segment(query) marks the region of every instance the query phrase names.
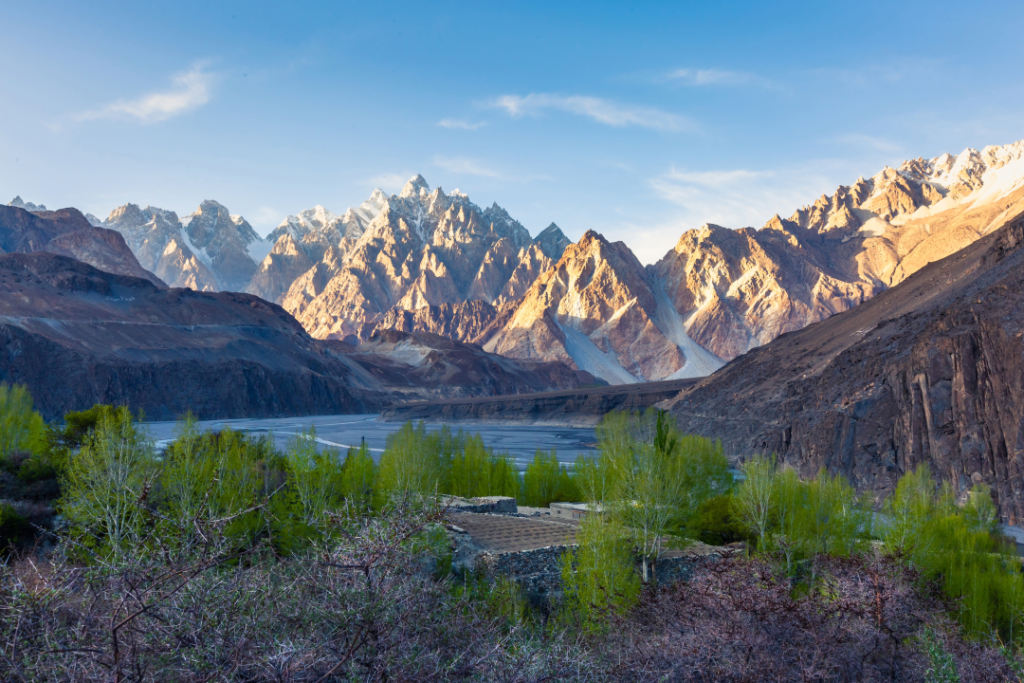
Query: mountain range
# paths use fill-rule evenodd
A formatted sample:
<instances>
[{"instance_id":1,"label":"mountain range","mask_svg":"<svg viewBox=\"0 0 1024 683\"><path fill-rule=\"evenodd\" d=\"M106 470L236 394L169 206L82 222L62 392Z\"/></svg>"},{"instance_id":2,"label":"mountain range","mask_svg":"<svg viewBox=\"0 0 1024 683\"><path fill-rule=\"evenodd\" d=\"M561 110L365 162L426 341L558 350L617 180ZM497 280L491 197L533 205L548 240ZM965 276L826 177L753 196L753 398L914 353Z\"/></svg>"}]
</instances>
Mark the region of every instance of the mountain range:
<instances>
[{"instance_id":1,"label":"mountain range","mask_svg":"<svg viewBox=\"0 0 1024 683\"><path fill-rule=\"evenodd\" d=\"M282 305L314 338L365 341L384 330L437 333L516 360L560 361L612 384L706 376L734 358L781 335L849 309L895 285L925 265L953 253L1024 210L1024 141L909 161L822 196L785 219L776 214L761 228L730 229L710 224L683 233L674 248L655 264L643 266L626 245L589 230L573 245L553 222L535 238L496 203L483 210L458 190L448 194L416 175L396 196L375 190L366 201L338 216L320 205L287 217L264 241L242 217L209 199L183 219L172 211L126 204L91 224L120 232L142 266L168 284L203 291L243 291ZM31 211L44 209L15 199Z\"/></svg>"}]
</instances>

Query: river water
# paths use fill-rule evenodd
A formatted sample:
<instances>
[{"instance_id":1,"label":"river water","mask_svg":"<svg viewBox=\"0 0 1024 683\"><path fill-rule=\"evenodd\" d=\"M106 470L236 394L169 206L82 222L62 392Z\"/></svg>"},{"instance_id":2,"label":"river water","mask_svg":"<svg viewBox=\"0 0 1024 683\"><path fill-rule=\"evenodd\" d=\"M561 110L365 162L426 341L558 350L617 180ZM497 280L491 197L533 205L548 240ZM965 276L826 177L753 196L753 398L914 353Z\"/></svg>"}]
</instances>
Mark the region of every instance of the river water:
<instances>
[{"instance_id":1,"label":"river water","mask_svg":"<svg viewBox=\"0 0 1024 683\"><path fill-rule=\"evenodd\" d=\"M314 425L322 447L344 449L361 444L364 438L374 458L378 459L384 448L386 436L400 429L400 423L378 421L377 414L314 416L291 418L214 420L198 422L200 429L217 431L226 427L256 435L273 434L278 447L285 447L288 438ZM514 423L474 423L461 426L469 434L479 433L487 446L498 452L508 452L521 470L531 460L538 449L547 451L555 448L559 462L572 463L579 454L595 455L595 429L529 425ZM150 422L145 424L159 447L165 445L175 437L176 422ZM442 428L442 424L426 423L427 431L434 431ZM461 427L452 425L453 432Z\"/></svg>"}]
</instances>

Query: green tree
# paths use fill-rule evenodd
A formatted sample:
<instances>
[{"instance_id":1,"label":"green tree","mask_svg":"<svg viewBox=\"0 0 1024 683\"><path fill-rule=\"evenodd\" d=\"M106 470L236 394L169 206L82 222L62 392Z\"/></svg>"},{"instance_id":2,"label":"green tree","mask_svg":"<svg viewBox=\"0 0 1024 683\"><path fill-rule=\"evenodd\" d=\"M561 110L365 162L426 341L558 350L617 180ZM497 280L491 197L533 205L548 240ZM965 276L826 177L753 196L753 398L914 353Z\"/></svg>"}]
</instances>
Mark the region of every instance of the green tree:
<instances>
[{"instance_id":1,"label":"green tree","mask_svg":"<svg viewBox=\"0 0 1024 683\"><path fill-rule=\"evenodd\" d=\"M68 463L62 485L62 497L59 504L60 511L67 519L75 537L86 545L94 545L104 554L111 556L115 561L142 550L138 539L147 515L146 504L157 467L153 443L146 432L135 423L129 410L123 407L103 416L78 453Z\"/></svg>"},{"instance_id":2,"label":"green tree","mask_svg":"<svg viewBox=\"0 0 1024 683\"><path fill-rule=\"evenodd\" d=\"M660 556L664 537L670 528L687 524L704 501L727 492L731 485L732 478L721 445L699 437L679 435L667 414L653 409L641 414L617 412L605 416L598 428L601 463L587 474L587 481L601 481L608 491L603 504L633 535L641 556L643 581L648 582Z\"/></svg>"},{"instance_id":3,"label":"green tree","mask_svg":"<svg viewBox=\"0 0 1024 683\"><path fill-rule=\"evenodd\" d=\"M344 486L343 465L337 452L331 449L320 451L314 426L307 431L302 432L291 439L286 451L286 459L289 470L290 482L297 494L302 509L303 521L313 529L325 530L328 513L339 509L343 501Z\"/></svg>"},{"instance_id":4,"label":"green tree","mask_svg":"<svg viewBox=\"0 0 1024 683\"><path fill-rule=\"evenodd\" d=\"M538 450L532 462L528 464L524 472L519 500L521 504L533 507L546 507L553 502L580 502L581 494L567 467L558 462L555 449L547 453Z\"/></svg>"},{"instance_id":5,"label":"green tree","mask_svg":"<svg viewBox=\"0 0 1024 683\"><path fill-rule=\"evenodd\" d=\"M349 449L342 467L341 490L345 498L357 513L368 512L372 507L377 478L377 468L367 446L364 442L358 449L354 448Z\"/></svg>"},{"instance_id":6,"label":"green tree","mask_svg":"<svg viewBox=\"0 0 1024 683\"><path fill-rule=\"evenodd\" d=\"M26 387L19 385L10 385L6 383L0 383L0 461L7 459L15 450L40 455L46 451L46 425L39 413L33 410L33 400Z\"/></svg>"},{"instance_id":7,"label":"green tree","mask_svg":"<svg viewBox=\"0 0 1024 683\"><path fill-rule=\"evenodd\" d=\"M594 513L582 519L577 536L578 548L562 555L560 559L561 578L564 589L563 616L570 624L586 633L596 633L606 629L610 616L622 616L638 603L641 584L634 565L628 532L616 521Z\"/></svg>"},{"instance_id":8,"label":"green tree","mask_svg":"<svg viewBox=\"0 0 1024 683\"><path fill-rule=\"evenodd\" d=\"M745 527L756 539L758 549L764 550L772 522L777 493L776 488L776 463L774 457L766 458L756 456L741 465L744 478L736 490L733 501L737 517Z\"/></svg>"},{"instance_id":9,"label":"green tree","mask_svg":"<svg viewBox=\"0 0 1024 683\"><path fill-rule=\"evenodd\" d=\"M397 494L410 492L428 495L446 492L449 488L450 464L453 456L458 450L464 438L461 432L454 436L447 426L429 435L423 422L414 427L411 421L406 423L397 431L387 436L385 450L380 460L379 485L384 494Z\"/></svg>"}]
</instances>

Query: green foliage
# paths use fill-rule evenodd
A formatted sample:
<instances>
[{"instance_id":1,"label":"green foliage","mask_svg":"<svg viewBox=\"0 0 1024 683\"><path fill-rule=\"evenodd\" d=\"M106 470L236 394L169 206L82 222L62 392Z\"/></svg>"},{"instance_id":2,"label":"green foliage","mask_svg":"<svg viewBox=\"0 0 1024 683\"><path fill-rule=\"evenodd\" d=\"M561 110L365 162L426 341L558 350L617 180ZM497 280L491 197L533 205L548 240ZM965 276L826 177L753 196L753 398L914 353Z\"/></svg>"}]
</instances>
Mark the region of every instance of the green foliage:
<instances>
[{"instance_id":1,"label":"green foliage","mask_svg":"<svg viewBox=\"0 0 1024 683\"><path fill-rule=\"evenodd\" d=\"M577 537L579 545L576 551L565 552L560 559L564 598L561 617L570 625L588 634L600 633L607 628L610 616L623 616L638 603L641 583L634 565L630 541L625 529L617 522L596 514L583 517Z\"/></svg>"},{"instance_id":2,"label":"green foliage","mask_svg":"<svg viewBox=\"0 0 1024 683\"><path fill-rule=\"evenodd\" d=\"M723 545L739 541L745 541L752 538L737 516L737 507L732 494L726 494L705 500L698 507L696 513L686 526L686 533L690 537L710 545Z\"/></svg>"},{"instance_id":3,"label":"green foliage","mask_svg":"<svg viewBox=\"0 0 1024 683\"><path fill-rule=\"evenodd\" d=\"M392 495L410 492L429 495L445 492L449 488L450 464L454 454L462 448L465 438L461 431L455 436L447 426L429 434L423 421L414 427L411 421L406 423L397 431L387 436L385 450L381 457L378 482L382 492Z\"/></svg>"},{"instance_id":4,"label":"green foliage","mask_svg":"<svg viewBox=\"0 0 1024 683\"><path fill-rule=\"evenodd\" d=\"M152 441L144 431L136 425L128 408L120 408L101 417L95 429L86 439L79 453L69 461L62 484L62 497L58 508L69 522L72 537L88 546L94 546L103 554L117 558L140 550L139 534L146 518L146 501L156 473L156 460Z\"/></svg>"},{"instance_id":5,"label":"green foliage","mask_svg":"<svg viewBox=\"0 0 1024 683\"><path fill-rule=\"evenodd\" d=\"M370 454L368 448L364 442L359 449L349 448L342 466L341 493L355 513L366 513L371 509L377 480L377 467Z\"/></svg>"},{"instance_id":6,"label":"green foliage","mask_svg":"<svg viewBox=\"0 0 1024 683\"><path fill-rule=\"evenodd\" d=\"M214 525L221 527L218 533L229 539L232 546L240 549L251 545L267 532L271 522L265 509L271 496L283 484L283 475L273 476L283 468L269 438L254 439L233 430L226 429L218 433L199 431L192 415L187 415L178 425L175 439L169 446L159 469L159 512L169 526L160 532L161 538L183 544L202 542L206 537L205 528Z\"/></svg>"},{"instance_id":7,"label":"green foliage","mask_svg":"<svg viewBox=\"0 0 1024 683\"><path fill-rule=\"evenodd\" d=\"M113 406L101 404L96 404L90 409L83 411L75 411L65 414L63 427L52 426L49 438L51 447L72 451L81 448L85 443L90 433L94 431L104 417L110 418L116 415L118 409Z\"/></svg>"},{"instance_id":8,"label":"green foliage","mask_svg":"<svg viewBox=\"0 0 1024 683\"><path fill-rule=\"evenodd\" d=\"M983 636L994 632L1005 642L1019 644L1024 636L1024 582L1019 559L997 534L995 507L986 486L976 485L971 491L965 505L958 507L948 483L937 486L927 465L923 464L901 478L893 495L884 506L881 536L890 552L922 570L926 576L940 581L945 593L957 606L957 617L969 634Z\"/></svg>"},{"instance_id":9,"label":"green foliage","mask_svg":"<svg viewBox=\"0 0 1024 683\"><path fill-rule=\"evenodd\" d=\"M316 436L315 428L310 427L309 431L298 434L290 441L286 452L289 474L289 482L295 491L302 510L303 521L312 528L325 528L327 519L327 514L340 508L343 503L343 466L338 452L329 448L320 453Z\"/></svg>"},{"instance_id":10,"label":"green foliage","mask_svg":"<svg viewBox=\"0 0 1024 683\"><path fill-rule=\"evenodd\" d=\"M32 398L25 386L0 383L0 462L5 461L15 450L40 455L46 451L46 425L39 413L33 410Z\"/></svg>"},{"instance_id":11,"label":"green foliage","mask_svg":"<svg viewBox=\"0 0 1024 683\"><path fill-rule=\"evenodd\" d=\"M863 532L869 527L871 515L867 504L841 475L832 475L822 469L814 479L807 482L801 481L794 470L777 468L773 459L754 458L743 465L743 470L746 476L734 495L734 507L737 517L747 532L757 539L758 550L780 554L785 560L788 572L794 571L797 561L817 555L848 556L862 545Z\"/></svg>"},{"instance_id":12,"label":"green foliage","mask_svg":"<svg viewBox=\"0 0 1024 683\"><path fill-rule=\"evenodd\" d=\"M920 639L922 647L929 660L929 667L925 674L925 683L959 683L960 679L953 656L947 651L931 629L925 629Z\"/></svg>"},{"instance_id":13,"label":"green foliage","mask_svg":"<svg viewBox=\"0 0 1024 683\"><path fill-rule=\"evenodd\" d=\"M721 444L700 437L680 435L668 416L661 411L651 409L642 414L618 412L606 415L597 429L600 445L600 460L594 465L581 466L579 472L585 489L593 495L603 490L603 504L633 535L642 558L644 581L649 580L648 565L656 562L661 550L663 538L668 531L688 524L704 501L728 492L732 478Z\"/></svg>"},{"instance_id":14,"label":"green foliage","mask_svg":"<svg viewBox=\"0 0 1024 683\"><path fill-rule=\"evenodd\" d=\"M486 447L481 436L477 434L466 438L463 447L454 454L450 469L450 482L447 492L457 496L468 498L496 495L516 497L518 490L518 477L510 458L506 455L495 454L492 450Z\"/></svg>"},{"instance_id":15,"label":"green foliage","mask_svg":"<svg viewBox=\"0 0 1024 683\"><path fill-rule=\"evenodd\" d=\"M519 502L523 505L535 507L546 507L553 502L576 502L580 500L581 493L573 477L569 472L568 468L558 462L554 449L548 453L538 450L532 462L528 464L524 472Z\"/></svg>"}]
</instances>

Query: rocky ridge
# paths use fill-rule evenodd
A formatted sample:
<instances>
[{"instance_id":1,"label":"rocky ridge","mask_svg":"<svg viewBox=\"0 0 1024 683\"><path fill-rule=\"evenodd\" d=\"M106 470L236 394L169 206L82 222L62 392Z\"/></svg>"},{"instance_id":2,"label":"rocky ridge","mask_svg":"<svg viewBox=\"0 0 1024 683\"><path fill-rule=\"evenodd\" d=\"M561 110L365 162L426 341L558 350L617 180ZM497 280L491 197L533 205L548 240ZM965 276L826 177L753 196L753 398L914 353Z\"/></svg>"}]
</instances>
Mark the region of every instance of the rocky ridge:
<instances>
[{"instance_id":1,"label":"rocky ridge","mask_svg":"<svg viewBox=\"0 0 1024 683\"><path fill-rule=\"evenodd\" d=\"M62 209L58 211L31 211L11 205L0 207L0 254L43 252L71 257L112 273L144 278L159 287L165 286L161 280L142 266L120 234L112 230L94 227L77 209Z\"/></svg>"}]
</instances>

